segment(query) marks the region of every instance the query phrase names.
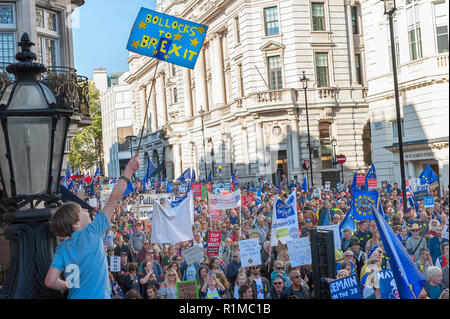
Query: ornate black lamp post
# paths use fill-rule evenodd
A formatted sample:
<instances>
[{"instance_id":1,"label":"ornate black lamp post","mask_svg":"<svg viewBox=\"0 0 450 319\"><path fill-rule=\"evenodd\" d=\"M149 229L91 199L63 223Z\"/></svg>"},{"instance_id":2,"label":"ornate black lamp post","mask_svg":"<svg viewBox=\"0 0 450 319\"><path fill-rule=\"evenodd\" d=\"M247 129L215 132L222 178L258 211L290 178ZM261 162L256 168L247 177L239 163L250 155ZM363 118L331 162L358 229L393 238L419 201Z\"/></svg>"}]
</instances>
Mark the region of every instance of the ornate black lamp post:
<instances>
[{"instance_id":1,"label":"ornate black lamp post","mask_svg":"<svg viewBox=\"0 0 450 319\"><path fill-rule=\"evenodd\" d=\"M388 15L389 23L390 34L391 48L391 54L393 73L394 90L396 111L397 129L398 136L399 154L400 167L401 179L402 199L403 203L403 210L405 213L407 209L406 192L406 184L404 164L404 154L403 147L402 130L401 117L399 97L399 90L397 72L397 65L396 56L394 35L393 20L393 15L396 10L396 4L395 0L384 0L384 14Z\"/></svg>"},{"instance_id":2,"label":"ornate black lamp post","mask_svg":"<svg viewBox=\"0 0 450 319\"><path fill-rule=\"evenodd\" d=\"M15 57L20 62L9 65L6 70L15 76L16 81L5 88L0 98L0 178L3 188L2 204L8 211L1 217L6 224L4 232L5 238L10 241L10 265L7 279L0 293L0 298L44 298L56 297L60 294L50 290L44 286L44 280L53 256L56 240L49 228L49 220L61 196L59 183L67 133L73 111L62 95L56 98L51 89L45 84L37 80L38 76L47 69L40 63L32 62L38 58L30 49L34 44L29 39L28 33L24 33L19 44L21 51ZM43 208L38 208L39 203L44 203Z\"/></svg>"},{"instance_id":3,"label":"ornate black lamp post","mask_svg":"<svg viewBox=\"0 0 450 319\"><path fill-rule=\"evenodd\" d=\"M302 84L304 90L305 102L306 113L307 123L308 143L308 149L310 165L311 182L310 187L312 188L314 184L313 177L313 173L312 152L312 148L310 139L309 118L308 110L307 95L307 91L309 79L305 77L305 71L303 71L303 76L300 80Z\"/></svg>"}]
</instances>

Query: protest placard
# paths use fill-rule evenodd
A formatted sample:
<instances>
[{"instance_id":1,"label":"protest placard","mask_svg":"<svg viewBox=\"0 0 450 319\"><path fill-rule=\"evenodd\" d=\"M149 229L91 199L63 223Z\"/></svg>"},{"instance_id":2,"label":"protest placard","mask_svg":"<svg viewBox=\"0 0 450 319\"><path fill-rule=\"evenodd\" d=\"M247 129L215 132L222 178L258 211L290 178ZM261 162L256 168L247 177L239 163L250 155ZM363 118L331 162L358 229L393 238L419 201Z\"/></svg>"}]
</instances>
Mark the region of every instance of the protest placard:
<instances>
[{"instance_id":1,"label":"protest placard","mask_svg":"<svg viewBox=\"0 0 450 319\"><path fill-rule=\"evenodd\" d=\"M219 250L221 239L221 232L219 231L210 231L209 234L206 252L207 256L218 256L219 254Z\"/></svg>"},{"instance_id":2,"label":"protest placard","mask_svg":"<svg viewBox=\"0 0 450 319\"><path fill-rule=\"evenodd\" d=\"M137 203L135 206L137 211L137 215L139 220L143 220L147 219L151 220L152 218L153 209L155 201L158 201L163 208L166 208L165 200L172 200L174 194L161 193L149 194L140 194L137 199Z\"/></svg>"},{"instance_id":3,"label":"protest placard","mask_svg":"<svg viewBox=\"0 0 450 319\"><path fill-rule=\"evenodd\" d=\"M201 197L202 195L202 185L200 183L196 183L191 185L191 189L193 192L194 197Z\"/></svg>"},{"instance_id":4,"label":"protest placard","mask_svg":"<svg viewBox=\"0 0 450 319\"><path fill-rule=\"evenodd\" d=\"M186 193L187 191L187 185L185 184L180 184L179 187L178 191L180 192L178 193Z\"/></svg>"},{"instance_id":5,"label":"protest placard","mask_svg":"<svg viewBox=\"0 0 450 319\"><path fill-rule=\"evenodd\" d=\"M209 214L211 221L219 221L221 219L220 216L220 210L218 210L208 209Z\"/></svg>"},{"instance_id":6,"label":"protest placard","mask_svg":"<svg viewBox=\"0 0 450 319\"><path fill-rule=\"evenodd\" d=\"M318 231L320 229L330 230L333 231L335 249L341 249L341 241L340 236L339 225L326 225L322 226L317 226Z\"/></svg>"},{"instance_id":7,"label":"protest placard","mask_svg":"<svg viewBox=\"0 0 450 319\"><path fill-rule=\"evenodd\" d=\"M337 182L336 188L338 192L343 192L345 191L345 187L344 183L340 182L338 184Z\"/></svg>"},{"instance_id":8,"label":"protest placard","mask_svg":"<svg viewBox=\"0 0 450 319\"><path fill-rule=\"evenodd\" d=\"M197 283L196 279L191 281L181 281L176 283L178 300L179 299L199 299L199 290L197 287Z\"/></svg>"},{"instance_id":9,"label":"protest placard","mask_svg":"<svg viewBox=\"0 0 450 319\"><path fill-rule=\"evenodd\" d=\"M208 26L200 24L173 16L145 8L141 8L131 31L127 46L127 50L143 55L165 61L174 64L193 69L205 39Z\"/></svg>"},{"instance_id":10,"label":"protest placard","mask_svg":"<svg viewBox=\"0 0 450 319\"><path fill-rule=\"evenodd\" d=\"M433 208L435 203L434 202L434 197L424 197L424 204L425 208Z\"/></svg>"},{"instance_id":11,"label":"protest placard","mask_svg":"<svg viewBox=\"0 0 450 319\"><path fill-rule=\"evenodd\" d=\"M362 186L360 185L365 185L365 174L363 173L358 173L356 177L356 181L357 185Z\"/></svg>"},{"instance_id":12,"label":"protest placard","mask_svg":"<svg viewBox=\"0 0 450 319\"><path fill-rule=\"evenodd\" d=\"M232 192L232 187L231 183L214 183L212 186L212 191L215 193L216 190L220 190L223 193L228 193Z\"/></svg>"},{"instance_id":13,"label":"protest placard","mask_svg":"<svg viewBox=\"0 0 450 319\"><path fill-rule=\"evenodd\" d=\"M300 238L292 239L287 242L289 257L291 263L291 267L295 267L312 264L312 257L311 252L310 237L302 237Z\"/></svg>"},{"instance_id":14,"label":"protest placard","mask_svg":"<svg viewBox=\"0 0 450 319\"><path fill-rule=\"evenodd\" d=\"M321 192L319 188L315 188L313 192L313 197L317 199L320 199L321 201Z\"/></svg>"},{"instance_id":15,"label":"protest placard","mask_svg":"<svg viewBox=\"0 0 450 319\"><path fill-rule=\"evenodd\" d=\"M119 256L111 256L110 259L110 272L117 272L121 271L121 265L120 261L121 257Z\"/></svg>"},{"instance_id":16,"label":"protest placard","mask_svg":"<svg viewBox=\"0 0 450 319\"><path fill-rule=\"evenodd\" d=\"M442 238L444 238L448 240L449 240L449 221L447 220L445 225L443 229L442 236Z\"/></svg>"},{"instance_id":17,"label":"protest placard","mask_svg":"<svg viewBox=\"0 0 450 319\"><path fill-rule=\"evenodd\" d=\"M89 198L89 205L94 208L96 208L98 203L97 198L93 197L95 198Z\"/></svg>"},{"instance_id":18,"label":"protest placard","mask_svg":"<svg viewBox=\"0 0 450 319\"><path fill-rule=\"evenodd\" d=\"M331 187L331 182L330 181L326 181L325 184L325 189L324 187L325 191L329 191Z\"/></svg>"},{"instance_id":19,"label":"protest placard","mask_svg":"<svg viewBox=\"0 0 450 319\"><path fill-rule=\"evenodd\" d=\"M252 195L242 195L241 197L241 201L242 205L240 206L244 206L249 207L255 202L254 196Z\"/></svg>"},{"instance_id":20,"label":"protest placard","mask_svg":"<svg viewBox=\"0 0 450 319\"><path fill-rule=\"evenodd\" d=\"M201 188L201 199L203 200L207 200L208 192L207 185L202 185Z\"/></svg>"},{"instance_id":21,"label":"protest placard","mask_svg":"<svg viewBox=\"0 0 450 319\"><path fill-rule=\"evenodd\" d=\"M258 239L259 242L262 243L262 237L259 231L254 229L252 231L251 229L248 233L250 239L254 238Z\"/></svg>"},{"instance_id":22,"label":"protest placard","mask_svg":"<svg viewBox=\"0 0 450 319\"><path fill-rule=\"evenodd\" d=\"M260 247L258 239L252 238L253 239L241 240L238 242L239 246L241 265L243 267L247 267L254 266L262 264L261 260Z\"/></svg>"},{"instance_id":23,"label":"protest placard","mask_svg":"<svg viewBox=\"0 0 450 319\"><path fill-rule=\"evenodd\" d=\"M381 299L400 299L399 293L397 287L393 274L392 270L382 270L384 271L380 271L376 272L376 275L379 282L379 292L380 290Z\"/></svg>"},{"instance_id":24,"label":"protest placard","mask_svg":"<svg viewBox=\"0 0 450 319\"><path fill-rule=\"evenodd\" d=\"M101 207L104 208L109 199L111 193L112 193L114 186L114 184L105 184L107 185L102 185L102 188L100 193L100 197Z\"/></svg>"},{"instance_id":25,"label":"protest placard","mask_svg":"<svg viewBox=\"0 0 450 319\"><path fill-rule=\"evenodd\" d=\"M195 264L193 263L198 262L200 263L203 259L203 249L198 246L194 246L191 248L183 250L183 252L182 253L187 264L190 265Z\"/></svg>"},{"instance_id":26,"label":"protest placard","mask_svg":"<svg viewBox=\"0 0 450 319\"><path fill-rule=\"evenodd\" d=\"M241 199L240 190L238 190L234 192L229 194L208 194L208 204L210 208L210 209L219 210L234 208L239 207L241 203Z\"/></svg>"},{"instance_id":27,"label":"protest placard","mask_svg":"<svg viewBox=\"0 0 450 319\"><path fill-rule=\"evenodd\" d=\"M423 185L417 185L415 191L413 191L415 198L419 201L424 200L425 197L429 195L429 185L427 184Z\"/></svg>"},{"instance_id":28,"label":"protest placard","mask_svg":"<svg viewBox=\"0 0 450 319\"><path fill-rule=\"evenodd\" d=\"M352 275L353 276L349 276L330 282L330 290L332 299L362 299L361 292L357 281L356 276Z\"/></svg>"}]
</instances>

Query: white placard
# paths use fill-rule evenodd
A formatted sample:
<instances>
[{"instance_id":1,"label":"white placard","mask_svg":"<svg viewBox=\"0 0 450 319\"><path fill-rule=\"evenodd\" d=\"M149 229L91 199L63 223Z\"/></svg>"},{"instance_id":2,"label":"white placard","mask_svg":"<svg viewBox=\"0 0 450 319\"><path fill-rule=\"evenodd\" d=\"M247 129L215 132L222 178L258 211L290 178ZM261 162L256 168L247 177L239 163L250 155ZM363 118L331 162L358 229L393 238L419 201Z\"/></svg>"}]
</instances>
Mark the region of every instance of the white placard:
<instances>
[{"instance_id":1,"label":"white placard","mask_svg":"<svg viewBox=\"0 0 450 319\"><path fill-rule=\"evenodd\" d=\"M110 259L110 272L119 272L121 269L121 263L120 265L121 258L118 256L111 256Z\"/></svg>"},{"instance_id":2,"label":"white placard","mask_svg":"<svg viewBox=\"0 0 450 319\"><path fill-rule=\"evenodd\" d=\"M314 188L313 197L321 200L321 192L319 188L316 188L315 190Z\"/></svg>"},{"instance_id":3,"label":"white placard","mask_svg":"<svg viewBox=\"0 0 450 319\"><path fill-rule=\"evenodd\" d=\"M194 262L198 262L200 263L203 259L203 249L198 246L194 246L191 248L187 249L182 252L184 258L187 264L190 265L194 264Z\"/></svg>"},{"instance_id":4,"label":"white placard","mask_svg":"<svg viewBox=\"0 0 450 319\"><path fill-rule=\"evenodd\" d=\"M292 239L287 242L288 251L291 265L291 267L296 267L304 265L308 265L312 264L312 257L311 252L310 237L302 237L300 238Z\"/></svg>"},{"instance_id":5,"label":"white placard","mask_svg":"<svg viewBox=\"0 0 450 319\"><path fill-rule=\"evenodd\" d=\"M324 226L317 226L318 231L320 229L330 230L333 231L335 249L341 249L341 242L340 238L339 225L328 225Z\"/></svg>"},{"instance_id":6,"label":"white placard","mask_svg":"<svg viewBox=\"0 0 450 319\"><path fill-rule=\"evenodd\" d=\"M247 267L259 265L262 265L261 258L259 241L255 238L251 238L253 239L243 240L239 241L239 246L241 265L243 267Z\"/></svg>"},{"instance_id":7,"label":"white placard","mask_svg":"<svg viewBox=\"0 0 450 319\"><path fill-rule=\"evenodd\" d=\"M330 190L331 186L331 182L330 181L326 181L325 184L325 190L328 191Z\"/></svg>"},{"instance_id":8,"label":"white placard","mask_svg":"<svg viewBox=\"0 0 450 319\"><path fill-rule=\"evenodd\" d=\"M442 238L446 238L448 241L449 237L449 221L447 220L442 233Z\"/></svg>"},{"instance_id":9,"label":"white placard","mask_svg":"<svg viewBox=\"0 0 450 319\"><path fill-rule=\"evenodd\" d=\"M97 202L98 204L97 198L89 198L89 205L94 208L98 207L97 206Z\"/></svg>"}]
</instances>

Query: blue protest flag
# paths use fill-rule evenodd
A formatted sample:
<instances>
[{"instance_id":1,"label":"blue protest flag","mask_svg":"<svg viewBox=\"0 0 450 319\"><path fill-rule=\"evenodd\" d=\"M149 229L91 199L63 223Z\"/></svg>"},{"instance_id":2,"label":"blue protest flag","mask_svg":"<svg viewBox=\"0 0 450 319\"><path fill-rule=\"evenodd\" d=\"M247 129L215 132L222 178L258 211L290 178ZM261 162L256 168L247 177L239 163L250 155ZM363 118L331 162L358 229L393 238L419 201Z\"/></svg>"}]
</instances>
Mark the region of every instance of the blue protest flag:
<instances>
[{"instance_id":1,"label":"blue protest flag","mask_svg":"<svg viewBox=\"0 0 450 319\"><path fill-rule=\"evenodd\" d=\"M190 168L189 168L185 170L177 180L183 183L186 182L187 179L191 179L191 172Z\"/></svg>"},{"instance_id":2,"label":"blue protest flag","mask_svg":"<svg viewBox=\"0 0 450 319\"><path fill-rule=\"evenodd\" d=\"M352 189L357 188L357 173L355 170L353 180L351 185L351 189L354 190Z\"/></svg>"},{"instance_id":3,"label":"blue protest flag","mask_svg":"<svg viewBox=\"0 0 450 319\"><path fill-rule=\"evenodd\" d=\"M173 191L169 183L167 183L166 192L167 193L173 193Z\"/></svg>"},{"instance_id":4,"label":"blue protest flag","mask_svg":"<svg viewBox=\"0 0 450 319\"><path fill-rule=\"evenodd\" d=\"M92 182L89 187L89 192L88 196L95 196L94 186Z\"/></svg>"},{"instance_id":5,"label":"blue protest flag","mask_svg":"<svg viewBox=\"0 0 450 319\"><path fill-rule=\"evenodd\" d=\"M69 189L69 190L73 188L73 180L71 180L67 188Z\"/></svg>"},{"instance_id":6,"label":"blue protest flag","mask_svg":"<svg viewBox=\"0 0 450 319\"><path fill-rule=\"evenodd\" d=\"M66 171L65 178L67 179L71 179L71 167L69 166Z\"/></svg>"},{"instance_id":7,"label":"blue protest flag","mask_svg":"<svg viewBox=\"0 0 450 319\"><path fill-rule=\"evenodd\" d=\"M211 182L212 176L212 170L211 170L208 175L206 182L209 183L207 182Z\"/></svg>"},{"instance_id":8,"label":"blue protest flag","mask_svg":"<svg viewBox=\"0 0 450 319\"><path fill-rule=\"evenodd\" d=\"M425 278L411 258L408 252L382 215L382 205L380 205L380 212L378 212L374 204L370 204L375 217L375 222L381 238L386 254L389 259L389 263L395 279L399 293L401 299L416 299L423 287L426 281Z\"/></svg>"},{"instance_id":9,"label":"blue protest flag","mask_svg":"<svg viewBox=\"0 0 450 319\"><path fill-rule=\"evenodd\" d=\"M100 168L98 167L95 172L94 177L98 177L96 176L100 175Z\"/></svg>"},{"instance_id":10,"label":"blue protest flag","mask_svg":"<svg viewBox=\"0 0 450 319\"><path fill-rule=\"evenodd\" d=\"M142 7L139 12L131 31L127 45L127 50L143 55L156 58L177 65L193 69L202 48L203 43L205 39L208 26L186 20Z\"/></svg>"},{"instance_id":11,"label":"blue protest flag","mask_svg":"<svg viewBox=\"0 0 450 319\"><path fill-rule=\"evenodd\" d=\"M128 195L129 194L134 192L134 190L131 180L128 184L126 189L123 195L124 196Z\"/></svg>"},{"instance_id":12,"label":"blue protest flag","mask_svg":"<svg viewBox=\"0 0 450 319\"><path fill-rule=\"evenodd\" d=\"M353 216L355 220L373 220L374 218L372 213L371 204L377 203L378 197L378 192L374 192L362 191L357 189L353 189L352 204L352 208L349 210L353 212Z\"/></svg>"},{"instance_id":13,"label":"blue protest flag","mask_svg":"<svg viewBox=\"0 0 450 319\"><path fill-rule=\"evenodd\" d=\"M196 174L194 168L192 171L192 182L195 182L196 178Z\"/></svg>"},{"instance_id":14,"label":"blue protest flag","mask_svg":"<svg viewBox=\"0 0 450 319\"><path fill-rule=\"evenodd\" d=\"M388 193L390 196L391 192L390 185L388 182L386 193L387 191L387 195Z\"/></svg>"},{"instance_id":15,"label":"blue protest flag","mask_svg":"<svg viewBox=\"0 0 450 319\"><path fill-rule=\"evenodd\" d=\"M306 193L308 191L307 182L307 177L305 176L302 186L302 191L304 191Z\"/></svg>"},{"instance_id":16,"label":"blue protest flag","mask_svg":"<svg viewBox=\"0 0 450 319\"><path fill-rule=\"evenodd\" d=\"M146 191L146 188L149 181L150 176L153 172L155 169L155 167L152 161L149 156L148 161L146 174L143 180L142 179L143 187L143 193L147 192Z\"/></svg>"},{"instance_id":17,"label":"blue protest flag","mask_svg":"<svg viewBox=\"0 0 450 319\"><path fill-rule=\"evenodd\" d=\"M376 173L374 164L372 164L372 165L365 177L365 186L364 184L365 189L373 188L377 188L370 185L374 179L376 184Z\"/></svg>"},{"instance_id":18,"label":"blue protest flag","mask_svg":"<svg viewBox=\"0 0 450 319\"><path fill-rule=\"evenodd\" d=\"M419 176L420 182L422 184L431 184L438 180L438 177L432 169L429 164L427 166Z\"/></svg>"},{"instance_id":19,"label":"blue protest flag","mask_svg":"<svg viewBox=\"0 0 450 319\"><path fill-rule=\"evenodd\" d=\"M346 228L350 229L352 236L356 231L357 230L355 220L353 216L353 211L351 208L346 214L344 218L340 224L339 225L339 230L342 238L344 237L343 230Z\"/></svg>"},{"instance_id":20,"label":"blue protest flag","mask_svg":"<svg viewBox=\"0 0 450 319\"><path fill-rule=\"evenodd\" d=\"M256 195L256 197L259 199L257 200L261 200L262 194L262 184L260 184L259 187L258 191Z\"/></svg>"}]
</instances>

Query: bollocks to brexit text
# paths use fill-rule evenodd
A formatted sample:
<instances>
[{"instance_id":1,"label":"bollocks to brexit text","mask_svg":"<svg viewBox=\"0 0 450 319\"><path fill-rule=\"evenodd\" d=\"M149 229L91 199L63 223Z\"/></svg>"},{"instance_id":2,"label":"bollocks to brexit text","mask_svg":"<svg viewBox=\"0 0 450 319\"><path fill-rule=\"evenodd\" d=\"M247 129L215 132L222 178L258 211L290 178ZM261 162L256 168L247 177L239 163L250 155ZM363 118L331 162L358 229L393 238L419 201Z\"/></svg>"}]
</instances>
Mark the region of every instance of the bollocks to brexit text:
<instances>
[{"instance_id":1,"label":"bollocks to brexit text","mask_svg":"<svg viewBox=\"0 0 450 319\"><path fill-rule=\"evenodd\" d=\"M193 69L205 39L208 26L192 22L145 8L141 8L131 31L127 46L127 50L143 55L151 57L181 66Z\"/></svg>"}]
</instances>

